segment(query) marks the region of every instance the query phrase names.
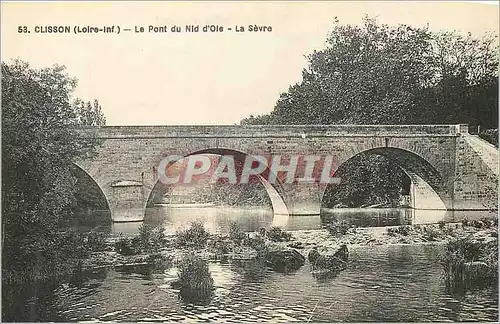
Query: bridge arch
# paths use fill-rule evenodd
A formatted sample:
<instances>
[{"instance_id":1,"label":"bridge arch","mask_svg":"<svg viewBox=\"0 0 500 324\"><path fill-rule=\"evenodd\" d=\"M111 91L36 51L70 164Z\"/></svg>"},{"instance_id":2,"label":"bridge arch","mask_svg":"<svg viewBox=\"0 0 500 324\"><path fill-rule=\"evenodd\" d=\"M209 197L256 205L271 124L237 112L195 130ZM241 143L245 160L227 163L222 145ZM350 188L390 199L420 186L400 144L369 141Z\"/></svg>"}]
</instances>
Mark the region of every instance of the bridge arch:
<instances>
[{"instance_id":1,"label":"bridge arch","mask_svg":"<svg viewBox=\"0 0 500 324\"><path fill-rule=\"evenodd\" d=\"M267 193L272 205L274 215L289 215L289 212L283 198L284 190L278 179L275 184L269 183L265 178L258 174L258 179L263 186ZM184 158L195 155L207 154L220 155L230 155L234 157L236 161L243 163L246 157L251 155L240 150L225 148L203 148L187 153L181 154ZM147 197L144 204L144 214L153 196L153 194L157 188L162 183L158 180L156 180L155 184L149 188L147 193L145 196ZM271 172L267 164L265 172Z\"/></svg>"},{"instance_id":2,"label":"bridge arch","mask_svg":"<svg viewBox=\"0 0 500 324\"><path fill-rule=\"evenodd\" d=\"M97 148L96 157L83 157L79 164L95 181L104 193L110 206L113 222L141 221L146 199L156 182L153 169L166 154L185 156L215 147L219 152L225 148L254 155L329 155L336 158L336 166L341 165L353 156L367 150L386 155L397 160L414 180L430 187L449 209L455 210L462 209L481 210L497 207L497 172L491 167L498 158L498 151L475 140L468 134L466 125L243 125L188 125L122 126L86 127L77 129L82 137L98 138L102 144ZM307 186L291 184L283 181L283 192L275 187L291 215L319 215L325 185L316 183Z\"/></svg>"},{"instance_id":3,"label":"bridge arch","mask_svg":"<svg viewBox=\"0 0 500 324\"><path fill-rule=\"evenodd\" d=\"M88 189L95 192L99 197L105 205L103 209L97 209L92 211L100 211L98 212L104 211L109 212L109 216L111 220L111 207L109 198L103 190L101 186L91 174L84 168L77 163L74 162L72 165L73 173L77 179L77 182L82 180L86 183L91 184L92 188L84 188L85 190ZM74 185L79 186L78 182ZM82 193L77 193L81 196ZM80 189L82 188L77 188ZM90 197L93 198L95 197Z\"/></svg>"},{"instance_id":4,"label":"bridge arch","mask_svg":"<svg viewBox=\"0 0 500 324\"><path fill-rule=\"evenodd\" d=\"M339 160L335 174L356 157L362 154L373 154L383 156L397 164L408 177L411 181L410 195L411 199L412 207L418 209L438 209L440 210L447 209L447 204L449 197L444 179L435 166L420 154L403 148L388 146L383 147L378 147L361 149L359 152L351 154ZM325 187L321 197L321 205L325 197L325 193L338 184L330 184Z\"/></svg>"}]
</instances>

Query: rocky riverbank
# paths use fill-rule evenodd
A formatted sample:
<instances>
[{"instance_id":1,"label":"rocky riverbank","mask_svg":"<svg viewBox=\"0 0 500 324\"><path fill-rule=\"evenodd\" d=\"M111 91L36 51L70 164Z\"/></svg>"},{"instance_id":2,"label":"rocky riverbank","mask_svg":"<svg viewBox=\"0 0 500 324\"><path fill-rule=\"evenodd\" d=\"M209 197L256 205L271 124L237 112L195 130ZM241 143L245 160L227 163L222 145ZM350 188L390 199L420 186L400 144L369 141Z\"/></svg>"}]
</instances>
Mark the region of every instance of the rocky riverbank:
<instances>
[{"instance_id":1,"label":"rocky riverbank","mask_svg":"<svg viewBox=\"0 0 500 324\"><path fill-rule=\"evenodd\" d=\"M200 234L203 229L197 229L196 237L188 237L180 240L179 235L161 237L161 243L155 243L155 248L148 251L138 251L129 255L124 255L117 250L117 246L123 245L123 237L115 236L108 238L106 251L93 253L89 259L84 260L83 268L87 269L91 268L146 264L168 265L177 264L186 254L193 254L207 260L244 260L253 259L272 251L294 251L292 252L279 252L284 255L288 253L292 256L297 256L292 263L299 267L305 263L300 261L299 254L306 259L310 251L314 248L320 253L326 254L333 253L341 246L346 245L348 249L367 246L394 244L444 244L453 240L465 238L480 242L491 242L497 240L498 230L496 224L483 224L441 223L443 224L409 225L390 227L350 228L341 235L332 235L332 231L326 229L318 230L302 230L290 232L286 232L276 229L275 237L260 233L243 233L237 229L226 235L214 234ZM204 241L196 246L188 246L186 242L194 242L202 235Z\"/></svg>"},{"instance_id":2,"label":"rocky riverbank","mask_svg":"<svg viewBox=\"0 0 500 324\"><path fill-rule=\"evenodd\" d=\"M300 231L294 231L293 235L296 241L304 245L305 249L309 249L313 246L327 247L333 245L346 244L351 247L397 244L415 244L446 243L451 240L460 237L467 237L472 236L480 239L491 240L496 239L498 231L496 226L484 228L479 228L471 226L465 226L461 223L450 223L448 224L440 224L416 225L410 226L410 225L383 227L355 228L348 230L346 234L337 236L332 236L328 230Z\"/></svg>"}]
</instances>

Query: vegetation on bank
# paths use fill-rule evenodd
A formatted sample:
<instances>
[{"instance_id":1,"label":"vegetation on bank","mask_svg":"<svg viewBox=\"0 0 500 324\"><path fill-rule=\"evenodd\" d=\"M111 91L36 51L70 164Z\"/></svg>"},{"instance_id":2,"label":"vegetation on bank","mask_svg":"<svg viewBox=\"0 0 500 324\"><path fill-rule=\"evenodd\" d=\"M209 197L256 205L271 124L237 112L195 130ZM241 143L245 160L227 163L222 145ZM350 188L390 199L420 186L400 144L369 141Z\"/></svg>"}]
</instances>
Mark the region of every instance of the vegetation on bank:
<instances>
[{"instance_id":1,"label":"vegetation on bank","mask_svg":"<svg viewBox=\"0 0 500 324\"><path fill-rule=\"evenodd\" d=\"M214 281L210 273L207 261L195 255L189 254L182 258L178 264L178 280L173 285L174 288L178 288L181 296L185 301L197 303L208 303L213 292L214 288Z\"/></svg>"},{"instance_id":2,"label":"vegetation on bank","mask_svg":"<svg viewBox=\"0 0 500 324\"><path fill-rule=\"evenodd\" d=\"M234 222L229 223L226 233L216 234L209 234L201 223L194 222L187 228L178 231L172 236L165 236L163 226L154 226L142 225L137 235L130 237L121 235L116 238L108 237L103 233L92 233L77 245L88 245L93 247L80 254L84 262L80 262L80 270L96 267L128 266L147 265L152 269L162 270L175 265L178 269L178 279L172 283L172 287L179 290L180 297L187 302L202 303L209 300L214 288L207 261L211 260L230 261L236 265L244 266L249 261L256 261L262 267L284 272L294 271L303 265L307 255L311 267L312 275L319 280L331 278L347 267L348 250L353 246L365 246L391 244L447 243L446 248L441 260L448 284L458 287L475 287L478 282L494 282L498 268L496 243L498 232L496 219L484 219L469 221L465 220L461 223L447 223L395 226L384 228L357 228L344 222L334 222L323 230L286 232L277 227L246 233Z\"/></svg>"},{"instance_id":3,"label":"vegetation on bank","mask_svg":"<svg viewBox=\"0 0 500 324\"><path fill-rule=\"evenodd\" d=\"M488 285L498 285L498 239L480 240L471 236L455 238L447 243L442 261L447 285L454 289L462 289L481 287Z\"/></svg>"},{"instance_id":4,"label":"vegetation on bank","mask_svg":"<svg viewBox=\"0 0 500 324\"><path fill-rule=\"evenodd\" d=\"M75 183L77 179L73 171L73 163L77 158L91 157L99 143L96 139L79 137L75 127L82 125L103 125L105 120L98 102L86 103L71 96L76 85L76 80L67 75L64 67L58 66L36 70L20 60L9 63L2 62L2 264L2 283L14 281L39 280L70 272L78 266L78 262L92 247L95 238L70 230L66 227L74 212L77 203Z\"/></svg>"},{"instance_id":5,"label":"vegetation on bank","mask_svg":"<svg viewBox=\"0 0 500 324\"><path fill-rule=\"evenodd\" d=\"M447 224L443 222L431 225L406 225L387 228L387 234L392 237L400 237L402 241L410 236L414 238L418 237L422 240L428 242L446 242L446 247L441 256L441 261L447 286L454 290L463 290L498 284L498 218L483 218L470 221L465 219L459 224Z\"/></svg>"},{"instance_id":6,"label":"vegetation on bank","mask_svg":"<svg viewBox=\"0 0 500 324\"><path fill-rule=\"evenodd\" d=\"M262 183L234 184L224 182L224 179L220 179L217 183L210 185L200 185L189 194L191 202L200 204L207 203L212 203L217 206L236 206L259 207L261 208L266 207L271 208L272 204L269 195ZM170 195L172 188L162 184L158 184L155 188L152 199L150 200L151 204L159 203L163 202L165 195ZM170 197L173 203L177 202L174 193Z\"/></svg>"},{"instance_id":7,"label":"vegetation on bank","mask_svg":"<svg viewBox=\"0 0 500 324\"><path fill-rule=\"evenodd\" d=\"M326 47L308 55L309 66L302 71L302 79L280 95L272 113L243 119L241 124L438 124L451 124L466 123L472 126L480 126L482 138L498 145L498 37L488 34L480 37L449 31L434 32L428 29L405 25L391 26L378 23L376 19L366 16L362 25L343 25L336 19L333 28L326 40ZM358 207L379 204L399 205L401 194L408 194L409 179L401 168L389 156L361 153L339 167L338 174L342 181L340 185L330 186L325 193L325 207L341 206Z\"/></svg>"}]
</instances>

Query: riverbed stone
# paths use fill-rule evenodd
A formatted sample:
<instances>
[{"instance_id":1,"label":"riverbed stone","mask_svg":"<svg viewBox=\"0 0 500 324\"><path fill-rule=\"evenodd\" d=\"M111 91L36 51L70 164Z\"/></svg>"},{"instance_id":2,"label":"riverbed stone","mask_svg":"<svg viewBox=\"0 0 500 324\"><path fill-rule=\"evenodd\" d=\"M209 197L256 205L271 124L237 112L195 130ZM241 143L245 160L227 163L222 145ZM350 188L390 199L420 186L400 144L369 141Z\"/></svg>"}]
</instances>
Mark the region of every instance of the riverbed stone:
<instances>
[{"instance_id":1,"label":"riverbed stone","mask_svg":"<svg viewBox=\"0 0 500 324\"><path fill-rule=\"evenodd\" d=\"M295 249L287 247L277 245L275 246L269 246L268 250L266 254L266 264L271 267L276 271L285 273L297 270L305 263L305 258L300 252Z\"/></svg>"},{"instance_id":2,"label":"riverbed stone","mask_svg":"<svg viewBox=\"0 0 500 324\"><path fill-rule=\"evenodd\" d=\"M347 263L349 255L349 252L346 244L343 244L333 249L324 250L318 251L318 248L313 248L308 255L308 259L312 266L314 270L319 269L335 271L339 271L347 269Z\"/></svg>"}]
</instances>

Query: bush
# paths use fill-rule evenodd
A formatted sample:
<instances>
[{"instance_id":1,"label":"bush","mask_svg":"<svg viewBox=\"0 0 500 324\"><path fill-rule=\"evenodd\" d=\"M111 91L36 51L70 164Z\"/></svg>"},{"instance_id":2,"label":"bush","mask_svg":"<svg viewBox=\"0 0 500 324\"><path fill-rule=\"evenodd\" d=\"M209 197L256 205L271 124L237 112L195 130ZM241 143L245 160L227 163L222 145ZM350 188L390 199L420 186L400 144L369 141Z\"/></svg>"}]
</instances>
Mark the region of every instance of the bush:
<instances>
[{"instance_id":1,"label":"bush","mask_svg":"<svg viewBox=\"0 0 500 324\"><path fill-rule=\"evenodd\" d=\"M172 265L172 261L171 257L160 253L153 253L147 256L146 262L151 266L152 266L152 269L159 270L164 270L171 267Z\"/></svg>"},{"instance_id":2,"label":"bush","mask_svg":"<svg viewBox=\"0 0 500 324\"><path fill-rule=\"evenodd\" d=\"M498 226L498 217L496 214L493 218L487 217L483 217L478 220L473 220L471 221L466 219L462 219L462 223L463 227L470 226L474 227L478 229L485 228L489 228L493 226L496 227Z\"/></svg>"},{"instance_id":3,"label":"bush","mask_svg":"<svg viewBox=\"0 0 500 324\"><path fill-rule=\"evenodd\" d=\"M459 238L448 242L443 256L441 262L443 266L447 284L456 287L467 288L471 286L488 284L497 282L498 274L498 246L496 240L488 243L474 241L470 236L466 238Z\"/></svg>"},{"instance_id":4,"label":"bush","mask_svg":"<svg viewBox=\"0 0 500 324\"><path fill-rule=\"evenodd\" d=\"M214 287L214 282L211 276L207 262L199 257L192 254L189 254L181 260L178 266L179 271L178 276L179 280L178 285L180 292L181 298L188 302L205 302L210 300Z\"/></svg>"},{"instance_id":5,"label":"bush","mask_svg":"<svg viewBox=\"0 0 500 324\"><path fill-rule=\"evenodd\" d=\"M452 236L456 235L456 229L458 229L458 225L457 223L455 227L451 226L447 226L441 229L443 234L448 236Z\"/></svg>"},{"instance_id":6,"label":"bush","mask_svg":"<svg viewBox=\"0 0 500 324\"><path fill-rule=\"evenodd\" d=\"M132 238L121 236L119 238L115 244L115 251L123 255L133 255L143 253L149 253L154 252L166 245L166 239L163 228L162 226L153 226L142 224L139 228L139 234Z\"/></svg>"},{"instance_id":7,"label":"bush","mask_svg":"<svg viewBox=\"0 0 500 324\"><path fill-rule=\"evenodd\" d=\"M469 226L475 227L473 228L479 229L483 228L485 224L484 224L482 220L472 220L469 224L471 225Z\"/></svg>"},{"instance_id":8,"label":"bush","mask_svg":"<svg viewBox=\"0 0 500 324\"><path fill-rule=\"evenodd\" d=\"M483 224L485 228L489 228L493 226L494 224L494 223L493 219L485 217L482 217L480 220Z\"/></svg>"},{"instance_id":9,"label":"bush","mask_svg":"<svg viewBox=\"0 0 500 324\"><path fill-rule=\"evenodd\" d=\"M229 242L229 238L221 236L222 235L215 235L209 244L210 249L215 253L216 257L224 256L230 253L232 249L232 245L230 240Z\"/></svg>"},{"instance_id":10,"label":"bush","mask_svg":"<svg viewBox=\"0 0 500 324\"><path fill-rule=\"evenodd\" d=\"M229 239L234 242L240 245L248 236L235 221L230 221L229 226Z\"/></svg>"},{"instance_id":11,"label":"bush","mask_svg":"<svg viewBox=\"0 0 500 324\"><path fill-rule=\"evenodd\" d=\"M256 235L252 237L247 237L243 243L243 245L253 249L256 251L258 256L265 256L267 252L267 247L265 239L262 235Z\"/></svg>"},{"instance_id":12,"label":"bush","mask_svg":"<svg viewBox=\"0 0 500 324\"><path fill-rule=\"evenodd\" d=\"M400 235L404 236L408 236L412 230L412 227L408 225L402 225L400 226L387 228L387 231L388 235L393 236Z\"/></svg>"},{"instance_id":13,"label":"bush","mask_svg":"<svg viewBox=\"0 0 500 324\"><path fill-rule=\"evenodd\" d=\"M154 226L143 224L139 228L139 232L138 239L136 239L137 245L137 249L143 252L150 252L155 251L163 247L166 243L166 239L163 227L161 226Z\"/></svg>"},{"instance_id":14,"label":"bush","mask_svg":"<svg viewBox=\"0 0 500 324\"><path fill-rule=\"evenodd\" d=\"M184 247L200 249L206 247L206 244L210 235L205 229L201 222L192 222L190 227L186 230L178 230L176 233L176 247Z\"/></svg>"},{"instance_id":15,"label":"bush","mask_svg":"<svg viewBox=\"0 0 500 324\"><path fill-rule=\"evenodd\" d=\"M332 236L336 237L347 234L347 233L350 228L350 224L344 221L338 220L331 220L330 222L324 225L325 227Z\"/></svg>"},{"instance_id":16,"label":"bush","mask_svg":"<svg viewBox=\"0 0 500 324\"><path fill-rule=\"evenodd\" d=\"M443 220L442 220L438 222L438 225L441 230L444 229L444 228L446 225L445 221Z\"/></svg>"},{"instance_id":17,"label":"bush","mask_svg":"<svg viewBox=\"0 0 500 324\"><path fill-rule=\"evenodd\" d=\"M292 236L290 233L283 231L279 227L273 226L266 231L266 237L270 240L274 242L278 242L289 241L291 240Z\"/></svg>"},{"instance_id":18,"label":"bush","mask_svg":"<svg viewBox=\"0 0 500 324\"><path fill-rule=\"evenodd\" d=\"M441 232L435 227L431 225L429 226L427 226L423 227L423 238L428 241L435 241L441 236Z\"/></svg>"},{"instance_id":19,"label":"bush","mask_svg":"<svg viewBox=\"0 0 500 324\"><path fill-rule=\"evenodd\" d=\"M103 232L94 231L92 230L84 235L85 237L84 239L86 247L89 252L98 252L103 251L105 250L107 246L106 242L107 234Z\"/></svg>"},{"instance_id":20,"label":"bush","mask_svg":"<svg viewBox=\"0 0 500 324\"><path fill-rule=\"evenodd\" d=\"M493 145L497 147L498 147L498 129L487 129L478 134L479 137Z\"/></svg>"},{"instance_id":21,"label":"bush","mask_svg":"<svg viewBox=\"0 0 500 324\"><path fill-rule=\"evenodd\" d=\"M116 241L115 246L115 251L123 255L134 255L139 253L140 252L137 248L137 241L136 239L133 243L133 239L124 236L120 236L118 240Z\"/></svg>"}]
</instances>

